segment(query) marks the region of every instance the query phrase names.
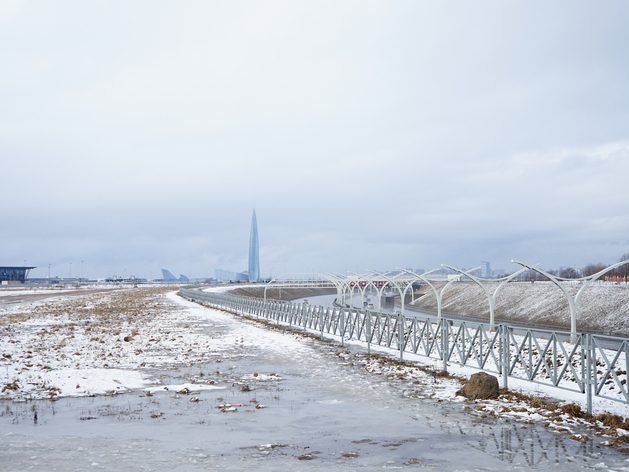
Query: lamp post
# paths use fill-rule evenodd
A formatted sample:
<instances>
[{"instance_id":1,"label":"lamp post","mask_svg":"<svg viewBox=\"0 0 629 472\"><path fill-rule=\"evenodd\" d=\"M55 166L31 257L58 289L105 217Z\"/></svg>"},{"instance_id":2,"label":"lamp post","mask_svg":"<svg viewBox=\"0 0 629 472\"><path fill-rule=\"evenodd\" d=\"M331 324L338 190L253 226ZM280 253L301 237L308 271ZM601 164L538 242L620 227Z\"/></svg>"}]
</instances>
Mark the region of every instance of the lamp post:
<instances>
[{"instance_id":1,"label":"lamp post","mask_svg":"<svg viewBox=\"0 0 629 472\"><path fill-rule=\"evenodd\" d=\"M371 270L371 272L383 278L393 285L397 289L400 294L401 300L401 314L404 315L405 311L405 301L406 293L410 287L412 291L412 280L408 283L404 283L399 276L395 276L391 277L383 273ZM400 280L400 283L397 281Z\"/></svg>"},{"instance_id":2,"label":"lamp post","mask_svg":"<svg viewBox=\"0 0 629 472\"><path fill-rule=\"evenodd\" d=\"M528 270L527 268L520 269L511 275L504 278L496 279L485 279L477 277L470 273L478 269L479 268L472 269L465 271L455 268L451 266L442 264L442 266L459 273L469 278L483 290L488 300L490 313L490 330L494 330L495 320L495 301L498 294L505 285L522 273ZM499 282L492 294L485 284L491 282Z\"/></svg>"},{"instance_id":3,"label":"lamp post","mask_svg":"<svg viewBox=\"0 0 629 472\"><path fill-rule=\"evenodd\" d=\"M606 273L616 268L629 263L629 260L620 262L612 265L588 277L584 277L575 279L569 279L558 277L540 269L536 266L531 265L515 260L510 261L541 274L546 277L561 290L566 298L568 303L571 322L571 342L575 343L577 339L576 326L576 319L578 308L578 302L584 290L600 277ZM583 284L574 297L569 292L565 284L571 281L578 281Z\"/></svg>"},{"instance_id":4,"label":"lamp post","mask_svg":"<svg viewBox=\"0 0 629 472\"><path fill-rule=\"evenodd\" d=\"M433 269L420 275L408 270L399 268L399 269L415 277L419 280L424 281L432 290L435 296L437 303L437 319L441 321L442 315L442 303L443 297L447 288L451 286L457 279L453 278L445 283L438 291L433 282L434 282L425 277L433 272L439 269Z\"/></svg>"}]
</instances>

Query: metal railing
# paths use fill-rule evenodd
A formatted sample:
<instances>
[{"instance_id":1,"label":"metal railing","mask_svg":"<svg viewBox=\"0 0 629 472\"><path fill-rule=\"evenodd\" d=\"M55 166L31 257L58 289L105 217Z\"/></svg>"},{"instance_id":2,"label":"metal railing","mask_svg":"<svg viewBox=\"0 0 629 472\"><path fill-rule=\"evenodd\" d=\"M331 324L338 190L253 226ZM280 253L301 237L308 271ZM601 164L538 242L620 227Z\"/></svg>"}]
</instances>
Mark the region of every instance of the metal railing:
<instances>
[{"instance_id":1,"label":"metal railing","mask_svg":"<svg viewBox=\"0 0 629 472\"><path fill-rule=\"evenodd\" d=\"M501 376L503 387L508 388L508 378L520 379L585 394L588 413L592 414L592 398L598 397L629 404L627 377L629 369L629 339L591 334L578 334L575 339L570 332L519 328L517 335L511 326L504 324L497 325L492 329L483 323L473 326L464 321L408 318L401 314L384 313L345 307L327 307L277 300L268 300L225 293L202 292L191 287L183 287L178 290L183 297L216 308L244 316L267 320L323 335L339 336L341 342L348 339L366 342L369 351L372 344L397 350L402 361L405 352L441 361L444 369L451 363L491 372Z\"/></svg>"}]
</instances>

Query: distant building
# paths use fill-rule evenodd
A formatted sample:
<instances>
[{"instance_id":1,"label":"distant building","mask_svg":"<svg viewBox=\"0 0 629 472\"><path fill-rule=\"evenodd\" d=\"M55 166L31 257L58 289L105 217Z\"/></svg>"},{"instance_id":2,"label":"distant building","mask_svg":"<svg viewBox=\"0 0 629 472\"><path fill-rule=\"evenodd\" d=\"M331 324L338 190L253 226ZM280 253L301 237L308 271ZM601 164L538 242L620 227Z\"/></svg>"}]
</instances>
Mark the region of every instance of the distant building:
<instances>
[{"instance_id":1,"label":"distant building","mask_svg":"<svg viewBox=\"0 0 629 472\"><path fill-rule=\"evenodd\" d=\"M169 282L173 281L184 282L188 282L189 278L181 273L179 278L177 278L169 271L165 269L162 269L163 280Z\"/></svg>"},{"instance_id":2,"label":"distant building","mask_svg":"<svg viewBox=\"0 0 629 472\"><path fill-rule=\"evenodd\" d=\"M4 267L0 267L0 283L5 285L8 284L23 284L27 278L30 271L36 267L16 267L6 266Z\"/></svg>"},{"instance_id":3,"label":"distant building","mask_svg":"<svg viewBox=\"0 0 629 472\"><path fill-rule=\"evenodd\" d=\"M492 272L492 274L494 278L498 278L502 277L506 275L506 270L504 269L493 269Z\"/></svg>"},{"instance_id":4,"label":"distant building","mask_svg":"<svg viewBox=\"0 0 629 472\"><path fill-rule=\"evenodd\" d=\"M259 249L257 222L256 214L254 208L253 212L251 224L249 252L248 271L249 281L256 282L260 279Z\"/></svg>"},{"instance_id":5,"label":"distant building","mask_svg":"<svg viewBox=\"0 0 629 472\"><path fill-rule=\"evenodd\" d=\"M169 271L165 269L162 269L162 273L163 277L162 277L164 281L175 281L177 280L175 276Z\"/></svg>"},{"instance_id":6,"label":"distant building","mask_svg":"<svg viewBox=\"0 0 629 472\"><path fill-rule=\"evenodd\" d=\"M256 282L260 280L259 246L257 222L256 214L254 208L251 223L249 248L248 271L237 272L221 269L214 269L216 279L220 281L227 281L238 282L247 281Z\"/></svg>"},{"instance_id":7,"label":"distant building","mask_svg":"<svg viewBox=\"0 0 629 472\"><path fill-rule=\"evenodd\" d=\"M482 261L481 264L481 278L487 279L492 278L491 264L487 261Z\"/></svg>"}]
</instances>

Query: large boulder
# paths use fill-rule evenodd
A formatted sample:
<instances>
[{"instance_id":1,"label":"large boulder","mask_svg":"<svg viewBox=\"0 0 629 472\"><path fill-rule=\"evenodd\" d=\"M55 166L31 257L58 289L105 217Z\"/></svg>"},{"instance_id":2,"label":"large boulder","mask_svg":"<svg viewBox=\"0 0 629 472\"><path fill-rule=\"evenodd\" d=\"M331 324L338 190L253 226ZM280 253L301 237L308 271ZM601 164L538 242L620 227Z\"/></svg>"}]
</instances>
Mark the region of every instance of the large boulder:
<instances>
[{"instance_id":1,"label":"large boulder","mask_svg":"<svg viewBox=\"0 0 629 472\"><path fill-rule=\"evenodd\" d=\"M460 390L456 392L456 395L461 395L471 400L482 399L496 399L499 395L499 384L497 378L484 372L480 372L472 375L467 383Z\"/></svg>"}]
</instances>

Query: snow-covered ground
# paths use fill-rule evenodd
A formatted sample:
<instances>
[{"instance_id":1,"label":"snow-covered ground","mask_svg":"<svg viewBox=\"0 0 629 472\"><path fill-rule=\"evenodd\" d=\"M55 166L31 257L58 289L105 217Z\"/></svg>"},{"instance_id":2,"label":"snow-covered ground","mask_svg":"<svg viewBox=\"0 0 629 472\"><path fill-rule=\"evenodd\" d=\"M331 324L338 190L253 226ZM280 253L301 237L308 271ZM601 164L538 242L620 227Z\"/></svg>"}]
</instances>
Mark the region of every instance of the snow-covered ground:
<instances>
[{"instance_id":1,"label":"snow-covered ground","mask_svg":"<svg viewBox=\"0 0 629 472\"><path fill-rule=\"evenodd\" d=\"M567 299L558 287L550 282L538 282L532 283L519 282L506 284L497 295L495 310L496 321L510 321L516 323L530 323L563 327L569 329L570 319ZM603 282L596 282L584 290L579 300L577 319L577 330L592 330L609 334L629 333L629 285ZM442 305L443 312L463 314L489 319L489 307L487 297L478 285L472 282L453 283L445 290ZM431 289L425 286L421 291L424 295L413 303L415 307L436 311L436 300ZM573 298L582 285L577 282L565 285ZM490 293L495 293L498 284L490 283L486 285Z\"/></svg>"},{"instance_id":2,"label":"snow-covered ground","mask_svg":"<svg viewBox=\"0 0 629 472\"><path fill-rule=\"evenodd\" d=\"M21 398L43 398L73 395L89 395L123 391L150 383L142 373L143 368L159 365L193 362L199 343L208 346L206 339L202 339L187 326L181 325L171 317L172 304L159 299L163 289L149 288L91 294L80 297L47 299L42 301L3 308L0 312L0 378L4 385L0 397Z\"/></svg>"},{"instance_id":3,"label":"snow-covered ground","mask_svg":"<svg viewBox=\"0 0 629 472\"><path fill-rule=\"evenodd\" d=\"M74 285L63 285L37 286L11 285L0 286L0 297L5 297L10 296L12 297L28 295L36 295L49 294L53 295L79 291L86 291L98 289L108 289L119 288L111 284L89 284L73 286Z\"/></svg>"}]
</instances>

